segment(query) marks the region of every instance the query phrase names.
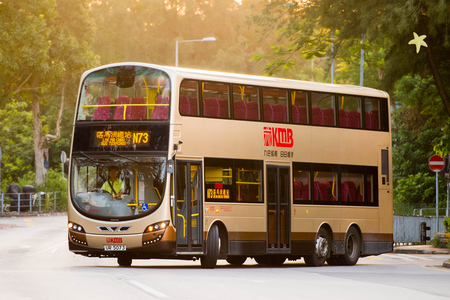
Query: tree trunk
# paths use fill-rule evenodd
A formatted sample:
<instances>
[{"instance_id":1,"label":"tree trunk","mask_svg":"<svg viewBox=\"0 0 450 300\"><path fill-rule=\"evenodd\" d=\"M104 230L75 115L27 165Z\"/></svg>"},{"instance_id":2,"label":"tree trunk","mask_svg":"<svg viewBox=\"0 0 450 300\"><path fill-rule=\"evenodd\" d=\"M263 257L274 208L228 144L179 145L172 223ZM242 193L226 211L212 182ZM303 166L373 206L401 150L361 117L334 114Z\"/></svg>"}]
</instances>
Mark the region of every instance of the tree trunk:
<instances>
[{"instance_id":1,"label":"tree trunk","mask_svg":"<svg viewBox=\"0 0 450 300\"><path fill-rule=\"evenodd\" d=\"M43 150L44 140L41 135L42 124L40 117L40 106L39 99L33 98L31 104L33 116L33 138L34 142L35 162L35 182L36 186L43 185L45 180L44 155Z\"/></svg>"},{"instance_id":2,"label":"tree trunk","mask_svg":"<svg viewBox=\"0 0 450 300\"><path fill-rule=\"evenodd\" d=\"M432 46L430 42L427 42L428 46L429 47L425 47L426 51L427 58L429 65L431 71L436 85L446 110L447 113L450 117L450 99L448 95L443 82L437 66L435 60L434 55L432 51ZM419 26L422 34L428 36L428 30L421 10L419 10Z\"/></svg>"}]
</instances>

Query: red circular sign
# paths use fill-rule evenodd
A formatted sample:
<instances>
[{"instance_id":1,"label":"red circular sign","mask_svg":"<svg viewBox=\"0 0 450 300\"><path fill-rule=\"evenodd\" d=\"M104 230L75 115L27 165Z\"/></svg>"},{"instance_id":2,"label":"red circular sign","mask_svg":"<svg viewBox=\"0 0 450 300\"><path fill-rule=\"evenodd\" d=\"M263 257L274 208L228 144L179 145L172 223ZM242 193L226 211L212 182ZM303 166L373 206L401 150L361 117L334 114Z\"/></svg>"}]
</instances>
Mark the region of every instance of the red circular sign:
<instances>
[{"instance_id":1,"label":"red circular sign","mask_svg":"<svg viewBox=\"0 0 450 300\"><path fill-rule=\"evenodd\" d=\"M439 172L444 169L445 165L445 162L443 158L437 154L434 154L429 160L428 164L431 170L435 172Z\"/></svg>"}]
</instances>

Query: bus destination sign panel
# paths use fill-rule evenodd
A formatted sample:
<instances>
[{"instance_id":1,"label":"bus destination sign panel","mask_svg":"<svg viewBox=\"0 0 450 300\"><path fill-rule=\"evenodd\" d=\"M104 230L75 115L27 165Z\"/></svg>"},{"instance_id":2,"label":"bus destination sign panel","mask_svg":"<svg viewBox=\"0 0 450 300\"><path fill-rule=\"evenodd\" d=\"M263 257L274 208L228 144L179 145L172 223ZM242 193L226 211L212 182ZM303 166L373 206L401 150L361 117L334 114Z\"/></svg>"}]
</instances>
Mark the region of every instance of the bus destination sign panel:
<instances>
[{"instance_id":1,"label":"bus destination sign panel","mask_svg":"<svg viewBox=\"0 0 450 300\"><path fill-rule=\"evenodd\" d=\"M94 131L93 137L92 142L93 140L92 146L97 147L111 147L144 146L149 146L150 140L150 131L122 130L101 130L99 131Z\"/></svg>"}]
</instances>

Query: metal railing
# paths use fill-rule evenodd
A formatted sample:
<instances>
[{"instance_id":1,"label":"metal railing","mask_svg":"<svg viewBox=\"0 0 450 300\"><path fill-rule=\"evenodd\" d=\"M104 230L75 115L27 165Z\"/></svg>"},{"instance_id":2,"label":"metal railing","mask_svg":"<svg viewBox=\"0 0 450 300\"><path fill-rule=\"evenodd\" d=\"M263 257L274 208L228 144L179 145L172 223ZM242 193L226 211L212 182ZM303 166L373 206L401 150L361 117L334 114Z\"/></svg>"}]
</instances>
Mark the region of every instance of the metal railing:
<instances>
[{"instance_id":1,"label":"metal railing","mask_svg":"<svg viewBox=\"0 0 450 300\"><path fill-rule=\"evenodd\" d=\"M39 213L47 212L62 211L63 209L62 203L65 202L62 198L62 192L59 191L55 192L50 192L28 193L4 193L0 194L1 208L0 215L15 213L19 214L24 213L30 213L34 212Z\"/></svg>"}]
</instances>

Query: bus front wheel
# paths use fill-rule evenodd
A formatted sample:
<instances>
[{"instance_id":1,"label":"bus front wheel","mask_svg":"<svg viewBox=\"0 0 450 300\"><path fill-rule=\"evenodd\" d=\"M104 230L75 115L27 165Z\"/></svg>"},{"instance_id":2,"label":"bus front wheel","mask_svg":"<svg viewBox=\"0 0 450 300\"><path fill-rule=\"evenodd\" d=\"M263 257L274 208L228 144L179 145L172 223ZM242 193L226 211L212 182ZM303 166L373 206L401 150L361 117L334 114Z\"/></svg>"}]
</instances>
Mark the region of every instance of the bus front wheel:
<instances>
[{"instance_id":1,"label":"bus front wheel","mask_svg":"<svg viewBox=\"0 0 450 300\"><path fill-rule=\"evenodd\" d=\"M218 227L215 223L211 228L208 234L208 236L206 242L206 253L205 255L201 257L201 266L204 268L214 268L216 265L220 250L220 244L219 231Z\"/></svg>"},{"instance_id":2,"label":"bus front wheel","mask_svg":"<svg viewBox=\"0 0 450 300\"><path fill-rule=\"evenodd\" d=\"M314 252L312 255L308 255L304 257L305 263L309 266L322 266L325 262L330 256L332 243L330 235L326 229L322 227L319 231L316 239Z\"/></svg>"},{"instance_id":3,"label":"bus front wheel","mask_svg":"<svg viewBox=\"0 0 450 300\"><path fill-rule=\"evenodd\" d=\"M119 255L117 260L119 265L119 266L124 267L130 267L132 263L132 257L129 255L121 254L123 255Z\"/></svg>"}]
</instances>

